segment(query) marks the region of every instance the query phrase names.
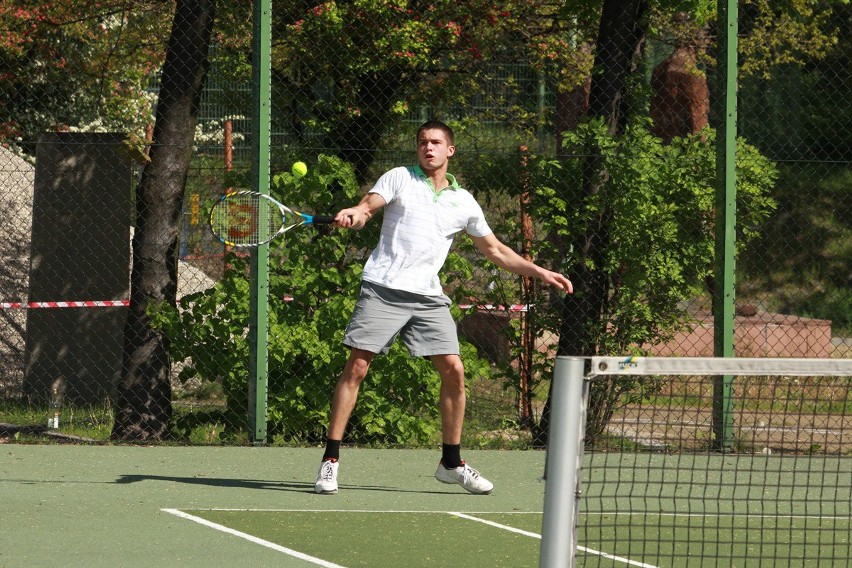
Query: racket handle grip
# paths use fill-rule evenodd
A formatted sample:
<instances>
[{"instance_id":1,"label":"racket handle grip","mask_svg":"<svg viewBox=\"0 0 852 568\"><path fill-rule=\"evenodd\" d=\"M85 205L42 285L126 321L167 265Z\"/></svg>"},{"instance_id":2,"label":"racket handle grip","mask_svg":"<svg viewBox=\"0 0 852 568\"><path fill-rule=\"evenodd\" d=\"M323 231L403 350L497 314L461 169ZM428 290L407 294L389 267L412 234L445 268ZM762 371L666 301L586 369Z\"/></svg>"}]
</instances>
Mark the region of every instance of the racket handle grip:
<instances>
[{"instance_id":1,"label":"racket handle grip","mask_svg":"<svg viewBox=\"0 0 852 568\"><path fill-rule=\"evenodd\" d=\"M330 224L334 223L335 217L327 215L314 215L312 222L314 224Z\"/></svg>"}]
</instances>

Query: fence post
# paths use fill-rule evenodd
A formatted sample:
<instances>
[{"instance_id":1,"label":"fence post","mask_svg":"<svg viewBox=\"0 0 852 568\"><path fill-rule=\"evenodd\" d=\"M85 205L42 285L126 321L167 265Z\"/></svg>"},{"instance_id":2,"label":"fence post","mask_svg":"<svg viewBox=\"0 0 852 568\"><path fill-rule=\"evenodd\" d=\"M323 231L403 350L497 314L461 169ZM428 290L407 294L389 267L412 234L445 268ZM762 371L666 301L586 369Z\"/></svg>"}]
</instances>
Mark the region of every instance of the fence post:
<instances>
[{"instance_id":1,"label":"fence post","mask_svg":"<svg viewBox=\"0 0 852 568\"><path fill-rule=\"evenodd\" d=\"M249 376L249 399L250 439L253 444L266 444L267 432L266 416L267 410L268 354L268 266L269 249L267 244L253 249L250 264ZM254 112L252 128L252 184L255 191L268 194L270 183L271 87L271 0L255 0L253 18L253 78ZM261 222L268 222L265 218L261 217Z\"/></svg>"},{"instance_id":2,"label":"fence post","mask_svg":"<svg viewBox=\"0 0 852 568\"><path fill-rule=\"evenodd\" d=\"M714 314L714 356L719 357L734 357L736 210L736 175L735 171L737 124L737 0L718 0L718 24L717 81L718 95L716 99L722 106L717 130L715 224L715 255L713 300ZM717 450L726 451L733 446L732 390L733 376L723 376L714 378L713 420L714 444Z\"/></svg>"}]
</instances>

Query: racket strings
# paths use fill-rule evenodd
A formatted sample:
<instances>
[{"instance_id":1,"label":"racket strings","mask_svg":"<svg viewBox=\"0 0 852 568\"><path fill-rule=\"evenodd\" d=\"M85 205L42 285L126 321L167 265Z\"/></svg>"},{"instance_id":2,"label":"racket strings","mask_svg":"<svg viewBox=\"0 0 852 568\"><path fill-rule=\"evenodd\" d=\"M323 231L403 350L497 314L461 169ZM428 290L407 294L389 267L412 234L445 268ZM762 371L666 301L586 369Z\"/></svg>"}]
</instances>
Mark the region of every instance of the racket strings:
<instances>
[{"instance_id":1,"label":"racket strings","mask_svg":"<svg viewBox=\"0 0 852 568\"><path fill-rule=\"evenodd\" d=\"M255 194L247 193L234 193L228 195L217 203L211 212L210 223L213 232L226 243L233 246L252 245L267 242L275 236L282 225L282 213L274 203Z\"/></svg>"}]
</instances>

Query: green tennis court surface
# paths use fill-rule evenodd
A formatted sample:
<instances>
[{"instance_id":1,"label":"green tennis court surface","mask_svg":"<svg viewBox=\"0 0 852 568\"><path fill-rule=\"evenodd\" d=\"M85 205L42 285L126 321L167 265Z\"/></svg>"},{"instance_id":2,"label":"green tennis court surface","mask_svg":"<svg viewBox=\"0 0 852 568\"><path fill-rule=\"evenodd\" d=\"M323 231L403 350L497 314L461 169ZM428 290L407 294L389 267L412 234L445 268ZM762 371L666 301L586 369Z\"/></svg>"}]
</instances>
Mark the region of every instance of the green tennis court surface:
<instances>
[{"instance_id":1,"label":"green tennis court surface","mask_svg":"<svg viewBox=\"0 0 852 568\"><path fill-rule=\"evenodd\" d=\"M32 446L8 444L0 447L0 567L62 566L175 566L208 568L222 566L316 566L315 562L280 550L286 548L321 561L344 566L441 566L461 561L468 566L537 566L540 539L460 516L470 515L540 535L544 485L541 480L544 452L466 451L465 457L498 485L492 496L471 496L459 488L438 483L433 476L440 452L424 450L344 450L340 473L341 492L336 495L315 495L313 487L322 449L267 448ZM220 524L217 529L175 514L172 510ZM245 533L251 540L233 532Z\"/></svg>"},{"instance_id":2,"label":"green tennis court surface","mask_svg":"<svg viewBox=\"0 0 852 568\"><path fill-rule=\"evenodd\" d=\"M289 557L303 559L320 565L349 566L443 566L461 562L468 566L537 566L541 515L537 513L473 513L406 511L267 511L212 511L169 511L178 516L276 550Z\"/></svg>"},{"instance_id":3,"label":"green tennis court surface","mask_svg":"<svg viewBox=\"0 0 852 568\"><path fill-rule=\"evenodd\" d=\"M321 450L266 448L30 446L5 444L0 451L0 567L62 566L175 566L208 568L222 566L397 566L538 567L543 499L544 452L467 451L464 456L496 484L492 496L475 496L433 480L438 452L421 450L345 450L341 467L341 493L330 497L313 494L313 483ZM733 457L679 456L676 464L663 456L625 457L610 453L608 460L634 462L631 477L613 475L615 464L593 459L580 518L578 566L804 566L817 549L832 547L837 566L847 566L850 549L849 495L837 494L840 516L807 509L808 486L795 487L817 468L846 467L815 458L802 478L789 477L785 467L771 465L772 485L760 488L756 472L772 461L756 457L748 466L748 478L730 472L713 481L713 472ZM759 493L788 491L792 509L771 510L733 504L756 499ZM685 472L691 470L731 494L683 494ZM803 527L819 529L819 538L805 541Z\"/></svg>"}]
</instances>

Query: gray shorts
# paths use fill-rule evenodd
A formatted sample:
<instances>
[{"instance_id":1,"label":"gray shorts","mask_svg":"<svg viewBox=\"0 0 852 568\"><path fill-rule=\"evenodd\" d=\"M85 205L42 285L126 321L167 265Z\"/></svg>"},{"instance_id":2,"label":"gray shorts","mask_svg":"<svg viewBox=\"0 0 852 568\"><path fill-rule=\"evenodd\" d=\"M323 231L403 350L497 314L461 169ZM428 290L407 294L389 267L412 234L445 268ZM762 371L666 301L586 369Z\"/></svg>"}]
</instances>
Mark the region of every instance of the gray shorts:
<instances>
[{"instance_id":1,"label":"gray shorts","mask_svg":"<svg viewBox=\"0 0 852 568\"><path fill-rule=\"evenodd\" d=\"M445 296L427 296L391 289L367 282L362 282L361 291L345 334L343 345L375 353L387 353L396 337L400 337L412 355L425 357L436 355L459 354L459 347L456 325L450 313L450 300Z\"/></svg>"}]
</instances>

